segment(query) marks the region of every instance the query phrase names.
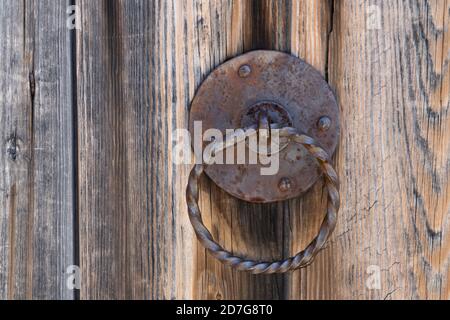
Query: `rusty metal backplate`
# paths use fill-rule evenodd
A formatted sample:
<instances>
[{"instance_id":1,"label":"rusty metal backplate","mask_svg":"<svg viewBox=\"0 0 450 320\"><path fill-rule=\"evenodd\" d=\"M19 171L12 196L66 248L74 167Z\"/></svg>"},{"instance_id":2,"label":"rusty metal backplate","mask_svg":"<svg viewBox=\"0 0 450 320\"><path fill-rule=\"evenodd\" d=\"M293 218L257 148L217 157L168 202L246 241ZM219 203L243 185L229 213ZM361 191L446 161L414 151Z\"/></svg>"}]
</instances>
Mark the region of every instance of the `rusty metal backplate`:
<instances>
[{"instance_id":1,"label":"rusty metal backplate","mask_svg":"<svg viewBox=\"0 0 450 320\"><path fill-rule=\"evenodd\" d=\"M335 97L327 83L318 71L302 60L282 52L257 50L237 57L221 65L212 72L202 84L198 90L191 106L189 123L191 135L194 136L194 121L201 121L203 132L211 128L219 129L224 135L227 129L234 129L252 125L259 108L265 108L273 121L282 126L293 126L300 132L312 137L331 155L335 152L339 137L339 110ZM279 156L279 169L275 175L261 175L261 168L269 165L255 164L213 164L206 167L206 173L217 185L235 197L251 202L265 203L284 200L298 196L308 190L321 176L318 165L302 146L291 142L275 156ZM246 152L255 152L248 148ZM204 142L204 146L210 142Z\"/></svg>"}]
</instances>

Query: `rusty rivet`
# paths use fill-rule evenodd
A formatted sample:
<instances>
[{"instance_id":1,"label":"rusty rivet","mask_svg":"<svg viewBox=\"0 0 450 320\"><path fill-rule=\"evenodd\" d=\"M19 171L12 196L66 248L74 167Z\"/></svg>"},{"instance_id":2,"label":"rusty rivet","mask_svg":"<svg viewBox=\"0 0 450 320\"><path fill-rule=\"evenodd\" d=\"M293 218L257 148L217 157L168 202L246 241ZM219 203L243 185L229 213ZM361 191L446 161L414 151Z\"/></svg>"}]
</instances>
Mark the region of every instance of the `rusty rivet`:
<instances>
[{"instance_id":1,"label":"rusty rivet","mask_svg":"<svg viewBox=\"0 0 450 320\"><path fill-rule=\"evenodd\" d=\"M238 73L241 78L245 78L249 76L251 72L251 67L248 65L242 65L239 69Z\"/></svg>"},{"instance_id":2,"label":"rusty rivet","mask_svg":"<svg viewBox=\"0 0 450 320\"><path fill-rule=\"evenodd\" d=\"M322 116L318 121L317 125L319 130L324 131L328 131L330 129L331 125L331 119L329 117L325 116Z\"/></svg>"},{"instance_id":3,"label":"rusty rivet","mask_svg":"<svg viewBox=\"0 0 450 320\"><path fill-rule=\"evenodd\" d=\"M285 192L289 191L292 187L292 184L290 179L288 178L282 178L279 183L278 186L278 187L281 192Z\"/></svg>"}]
</instances>

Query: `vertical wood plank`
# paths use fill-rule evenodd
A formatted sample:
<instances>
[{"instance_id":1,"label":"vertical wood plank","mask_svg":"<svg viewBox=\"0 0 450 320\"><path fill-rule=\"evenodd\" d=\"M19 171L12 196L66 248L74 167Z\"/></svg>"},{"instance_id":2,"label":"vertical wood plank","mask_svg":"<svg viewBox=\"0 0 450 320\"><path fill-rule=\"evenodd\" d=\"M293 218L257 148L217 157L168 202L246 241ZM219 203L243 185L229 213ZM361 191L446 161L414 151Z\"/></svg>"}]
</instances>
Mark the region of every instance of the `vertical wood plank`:
<instances>
[{"instance_id":1,"label":"vertical wood plank","mask_svg":"<svg viewBox=\"0 0 450 320\"><path fill-rule=\"evenodd\" d=\"M0 137L1 141L0 168L0 299L73 299L74 293L66 287L65 269L74 263L73 231L74 201L72 118L73 106L71 83L71 50L70 33L66 26L66 11L70 1L47 1L3 1L0 5L0 62Z\"/></svg>"},{"instance_id":2,"label":"vertical wood plank","mask_svg":"<svg viewBox=\"0 0 450 320\"><path fill-rule=\"evenodd\" d=\"M138 292L145 297L151 296L150 283L142 281L131 283L131 277L144 278L153 271L150 267L154 262L149 249L150 243L147 239L153 236L149 229L149 221L152 217L152 181L153 177L143 160L140 167L128 169L135 164L128 162L129 156L149 160L150 151L153 146L150 140L154 132L150 133L149 103L142 94L143 101L139 101L142 88L149 88L149 78L140 76L144 72L149 72L148 58L142 60L142 65L128 67L127 59L138 50L137 46L127 47L130 43L147 41L149 34L137 34L129 33L128 29L134 20L141 24L141 33L146 26L144 19L138 19L134 16L127 19L125 13L126 3L119 1L78 1L81 13L81 29L77 36L77 91L78 113L79 170L80 265L82 276L82 286L80 295L81 299L118 299L131 298ZM131 13L135 15L149 13L150 8L146 7ZM131 181L139 169L142 179ZM146 130L147 134L134 135L136 130ZM137 72L134 78L128 79L128 72ZM142 188L137 194L130 192L136 187ZM149 252L146 256L139 255L139 251ZM148 56L148 52L144 52L142 57ZM129 207L131 200L134 207Z\"/></svg>"},{"instance_id":3,"label":"vertical wood plank","mask_svg":"<svg viewBox=\"0 0 450 320\"><path fill-rule=\"evenodd\" d=\"M448 299L450 294L449 279L449 174L449 74L450 49L449 45L450 13L449 0L437 1L361 1L357 3L349 1L335 1L334 25L331 40L329 72L330 80L338 95L342 113L342 142L337 158L339 173L342 179L342 206L339 223L331 244L334 262L334 271L325 270L315 276L328 278L336 288L334 297L347 299L354 298L387 299ZM380 286L366 286L369 276L375 271L380 271ZM311 292L310 298L318 296Z\"/></svg>"},{"instance_id":4,"label":"vertical wood plank","mask_svg":"<svg viewBox=\"0 0 450 320\"><path fill-rule=\"evenodd\" d=\"M34 16L30 16L30 21L34 23L34 33L29 35L33 38L32 74L30 79L33 120L32 126L33 132L31 156L33 184L32 195L33 206L32 235L28 246L33 247L32 299L72 299L75 293L65 284L69 275L65 274L68 267L75 264L74 231L74 155L73 98L72 41L67 24L69 1L41 0L26 3L31 5L29 9Z\"/></svg>"},{"instance_id":5,"label":"vertical wood plank","mask_svg":"<svg viewBox=\"0 0 450 320\"><path fill-rule=\"evenodd\" d=\"M229 58L250 50L259 49L289 50L289 20L290 1L265 1L197 1L194 9L202 15L202 24L197 26L206 41L213 40L212 45L207 42L201 47L206 49L205 58L212 62L208 64L209 69L203 69L197 80L201 80L215 67ZM265 205L250 204L236 199L226 193L205 177L202 182L200 205L205 224L211 231L214 238L226 248L238 254L257 259L281 259L284 254L284 206L278 203ZM208 254L201 245L197 243L196 270L196 279L194 297L205 299L282 299L285 294L284 275L252 275L234 270L224 266ZM225 37L229 34L236 35L231 42L213 42L218 37ZM239 10L238 21L234 18ZM211 53L221 53L217 55L211 56Z\"/></svg>"},{"instance_id":6,"label":"vertical wood plank","mask_svg":"<svg viewBox=\"0 0 450 320\"><path fill-rule=\"evenodd\" d=\"M3 44L0 48L0 60L8 63L1 63L0 84L1 92L0 99L1 103L0 114L2 149L0 153L1 172L0 176L1 208L0 224L1 228L0 263L1 268L0 277L0 298L5 299L11 299L19 297L27 298L27 291L31 286L28 275L32 272L27 266L28 259L32 254L27 241L22 239L22 235L26 235L32 226L30 221L32 214L30 209L31 203L29 196L32 183L29 176L32 169L29 164L30 150L32 146L32 130L30 130L32 121L31 102L31 95L29 81L31 54L26 36L26 30L22 27L24 23L25 8L23 4L19 6L13 1L0 3L1 8L0 31Z\"/></svg>"},{"instance_id":7,"label":"vertical wood plank","mask_svg":"<svg viewBox=\"0 0 450 320\"><path fill-rule=\"evenodd\" d=\"M176 128L186 127L188 103L195 89L195 72L205 60L193 54L200 44L186 38L185 8L191 2L164 1L78 1L82 14L82 29L78 37L77 47L80 157L80 252L81 266L84 277L81 298L124 299L167 299L192 297L193 262L188 257L193 251L194 240L186 212L184 179L189 167L177 167L172 164L172 131ZM180 46L189 46L189 51Z\"/></svg>"},{"instance_id":8,"label":"vertical wood plank","mask_svg":"<svg viewBox=\"0 0 450 320\"><path fill-rule=\"evenodd\" d=\"M329 35L332 29L333 2L329 0L308 0L304 1L292 1L290 20L291 18L290 43L291 53L303 59L313 66L326 77L328 61Z\"/></svg>"},{"instance_id":9,"label":"vertical wood plank","mask_svg":"<svg viewBox=\"0 0 450 320\"><path fill-rule=\"evenodd\" d=\"M305 1L292 1L291 18L291 53L306 61L316 68L325 78L327 77L328 63L329 36L332 27L333 3L328 0L307 0ZM316 235L326 212L326 194L323 190L323 183L319 180L307 193L298 198L289 201L286 213L286 242L290 255L303 250ZM333 273L334 263L331 248L327 248L318 254L313 264L304 269L298 270L287 276L286 283L287 299L305 299L313 297L319 299L328 299L332 297L335 289L330 279Z\"/></svg>"}]
</instances>

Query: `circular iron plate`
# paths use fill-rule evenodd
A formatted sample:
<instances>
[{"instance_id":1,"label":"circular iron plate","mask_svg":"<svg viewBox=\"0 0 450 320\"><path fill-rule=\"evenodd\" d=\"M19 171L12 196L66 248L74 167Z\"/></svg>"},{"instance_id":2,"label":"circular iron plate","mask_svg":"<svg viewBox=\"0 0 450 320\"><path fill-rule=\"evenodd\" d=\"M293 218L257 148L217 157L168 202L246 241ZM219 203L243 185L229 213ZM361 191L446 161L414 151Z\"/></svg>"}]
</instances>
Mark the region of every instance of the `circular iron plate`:
<instances>
[{"instance_id":1,"label":"circular iron plate","mask_svg":"<svg viewBox=\"0 0 450 320\"><path fill-rule=\"evenodd\" d=\"M339 138L339 109L335 98L330 88L319 72L302 60L282 52L257 50L237 57L223 64L214 70L201 85L191 105L189 126L192 137L194 136L194 121L202 121L202 132L212 128L219 129L224 135L226 129L242 128L243 118L252 113L251 108L261 102L272 101L286 110L293 125L298 131L314 138L331 156L334 152ZM287 147L279 152L279 171L273 175L261 175L260 169L265 166L258 164L214 164L206 167L206 173L217 185L235 197L251 202L265 203L284 200L298 196L308 190L321 176L317 163L306 151L303 147L291 142ZM322 132L318 126L319 119L325 116L331 119L331 124L328 130ZM205 141L203 147L210 143ZM253 151L246 148L247 153Z\"/></svg>"}]
</instances>

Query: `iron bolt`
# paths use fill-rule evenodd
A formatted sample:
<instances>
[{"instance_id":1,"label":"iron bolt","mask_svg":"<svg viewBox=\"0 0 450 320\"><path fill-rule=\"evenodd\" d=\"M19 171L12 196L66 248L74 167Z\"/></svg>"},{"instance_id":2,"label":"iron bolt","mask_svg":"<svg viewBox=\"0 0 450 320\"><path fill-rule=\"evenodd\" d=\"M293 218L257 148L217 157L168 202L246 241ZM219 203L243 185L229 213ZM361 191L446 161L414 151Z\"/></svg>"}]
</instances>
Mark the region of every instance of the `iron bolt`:
<instances>
[{"instance_id":1,"label":"iron bolt","mask_svg":"<svg viewBox=\"0 0 450 320\"><path fill-rule=\"evenodd\" d=\"M290 179L288 178L282 178L279 183L278 186L278 187L281 192L285 192L289 191L292 187L292 184Z\"/></svg>"},{"instance_id":2,"label":"iron bolt","mask_svg":"<svg viewBox=\"0 0 450 320\"><path fill-rule=\"evenodd\" d=\"M239 69L238 73L241 78L245 78L249 76L251 72L251 69L249 65L242 65Z\"/></svg>"},{"instance_id":3,"label":"iron bolt","mask_svg":"<svg viewBox=\"0 0 450 320\"><path fill-rule=\"evenodd\" d=\"M330 129L331 125L331 119L325 115L318 120L318 124L317 125L319 129L319 130L324 131L328 131Z\"/></svg>"}]
</instances>

